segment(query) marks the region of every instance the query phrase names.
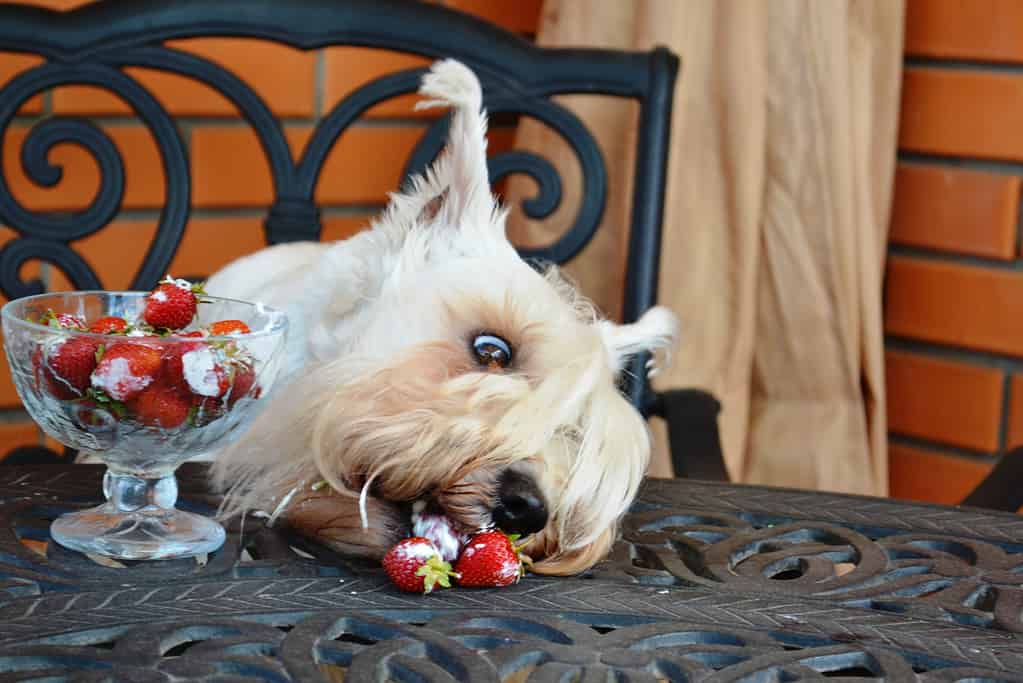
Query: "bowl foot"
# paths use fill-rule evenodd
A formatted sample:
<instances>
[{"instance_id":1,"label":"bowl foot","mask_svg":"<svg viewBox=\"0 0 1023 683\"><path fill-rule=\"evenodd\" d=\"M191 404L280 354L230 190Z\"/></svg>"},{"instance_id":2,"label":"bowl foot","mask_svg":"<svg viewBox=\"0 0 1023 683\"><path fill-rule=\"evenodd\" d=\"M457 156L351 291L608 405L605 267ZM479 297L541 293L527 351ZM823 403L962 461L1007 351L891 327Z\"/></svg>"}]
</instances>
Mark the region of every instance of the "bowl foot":
<instances>
[{"instance_id":1,"label":"bowl foot","mask_svg":"<svg viewBox=\"0 0 1023 683\"><path fill-rule=\"evenodd\" d=\"M144 508L130 512L119 511L109 502L97 507L63 515L54 521L50 526L52 538L62 546L88 554L96 554L122 560L149 560L187 557L213 552L221 547L225 539L225 532L222 526L208 518L182 510L156 507Z\"/></svg>"}]
</instances>

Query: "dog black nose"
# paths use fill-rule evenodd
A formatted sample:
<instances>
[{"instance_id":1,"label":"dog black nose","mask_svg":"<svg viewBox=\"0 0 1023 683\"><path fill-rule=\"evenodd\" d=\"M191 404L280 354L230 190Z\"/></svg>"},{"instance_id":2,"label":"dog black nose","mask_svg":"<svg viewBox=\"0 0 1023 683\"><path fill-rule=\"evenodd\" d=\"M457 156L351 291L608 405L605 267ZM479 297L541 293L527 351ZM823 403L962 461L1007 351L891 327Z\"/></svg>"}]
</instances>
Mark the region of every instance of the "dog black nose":
<instances>
[{"instance_id":1,"label":"dog black nose","mask_svg":"<svg viewBox=\"0 0 1023 683\"><path fill-rule=\"evenodd\" d=\"M548 520L548 510L542 494L534 480L525 474L512 470L505 470L498 483L498 504L493 513L493 520L499 529L507 533L526 535L540 531L545 527Z\"/></svg>"}]
</instances>

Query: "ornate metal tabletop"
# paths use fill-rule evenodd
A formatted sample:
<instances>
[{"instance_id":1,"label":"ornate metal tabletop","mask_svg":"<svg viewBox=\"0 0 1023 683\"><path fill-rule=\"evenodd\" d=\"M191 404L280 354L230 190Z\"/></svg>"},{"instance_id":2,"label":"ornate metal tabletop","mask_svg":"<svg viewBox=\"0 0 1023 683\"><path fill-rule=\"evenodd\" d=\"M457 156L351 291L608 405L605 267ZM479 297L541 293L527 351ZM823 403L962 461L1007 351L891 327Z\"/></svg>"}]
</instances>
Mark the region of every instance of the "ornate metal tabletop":
<instances>
[{"instance_id":1,"label":"ornate metal tabletop","mask_svg":"<svg viewBox=\"0 0 1023 683\"><path fill-rule=\"evenodd\" d=\"M583 576L568 578L527 577L512 587L490 590L456 588L425 596L398 593L375 565L338 556L252 517L232 522L225 546L203 563L190 559L108 567L48 542L48 523L65 510L99 502L101 466L0 467L0 680L73 681L265 680L538 681L1023 681L1023 518L1008 514L868 498L681 480L647 482L611 557ZM182 506L209 513L216 504L199 464L181 468Z\"/></svg>"}]
</instances>

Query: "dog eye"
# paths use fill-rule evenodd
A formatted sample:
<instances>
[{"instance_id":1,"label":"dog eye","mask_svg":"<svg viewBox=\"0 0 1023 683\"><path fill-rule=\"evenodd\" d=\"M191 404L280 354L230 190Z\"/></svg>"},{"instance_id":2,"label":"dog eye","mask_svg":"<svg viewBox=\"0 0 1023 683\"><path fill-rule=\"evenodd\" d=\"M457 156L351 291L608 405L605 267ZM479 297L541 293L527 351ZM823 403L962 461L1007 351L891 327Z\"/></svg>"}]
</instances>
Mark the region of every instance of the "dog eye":
<instances>
[{"instance_id":1,"label":"dog eye","mask_svg":"<svg viewBox=\"0 0 1023 683\"><path fill-rule=\"evenodd\" d=\"M478 363L491 369L507 368L512 359L512 351L508 342L501 338L490 334L478 334L472 344L474 354Z\"/></svg>"}]
</instances>

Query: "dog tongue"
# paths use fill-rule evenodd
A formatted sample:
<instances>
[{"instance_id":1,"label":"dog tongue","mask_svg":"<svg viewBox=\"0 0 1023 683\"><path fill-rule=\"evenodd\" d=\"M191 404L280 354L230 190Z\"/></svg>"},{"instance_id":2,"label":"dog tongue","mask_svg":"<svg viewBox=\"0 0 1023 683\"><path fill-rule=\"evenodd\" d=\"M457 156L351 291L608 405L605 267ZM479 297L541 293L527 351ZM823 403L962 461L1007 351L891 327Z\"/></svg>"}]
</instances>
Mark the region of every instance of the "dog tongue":
<instances>
[{"instance_id":1,"label":"dog tongue","mask_svg":"<svg viewBox=\"0 0 1023 683\"><path fill-rule=\"evenodd\" d=\"M426 503L418 500L413 506L412 520L413 526L413 535L427 538L434 543L445 561L451 562L457 559L462 546L469 538L458 532L449 518L445 515L426 510Z\"/></svg>"}]
</instances>

